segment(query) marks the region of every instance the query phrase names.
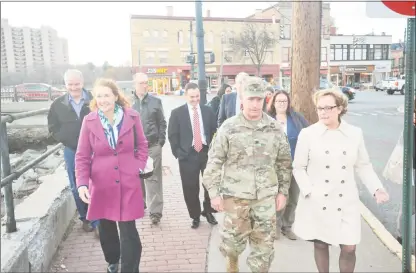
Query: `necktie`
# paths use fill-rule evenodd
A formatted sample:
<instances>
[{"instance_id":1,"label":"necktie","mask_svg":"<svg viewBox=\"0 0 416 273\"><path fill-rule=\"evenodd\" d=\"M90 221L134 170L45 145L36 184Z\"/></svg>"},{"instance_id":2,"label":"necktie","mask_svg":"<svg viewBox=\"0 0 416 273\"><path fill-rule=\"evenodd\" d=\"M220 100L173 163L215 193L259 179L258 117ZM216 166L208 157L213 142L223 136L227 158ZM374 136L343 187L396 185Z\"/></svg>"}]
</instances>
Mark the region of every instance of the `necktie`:
<instances>
[{"instance_id":1,"label":"necktie","mask_svg":"<svg viewBox=\"0 0 416 273\"><path fill-rule=\"evenodd\" d=\"M200 127L198 110L197 109L196 107L193 107L193 124L194 132L193 130L194 145L194 149L198 152L200 152L202 149L202 143Z\"/></svg>"}]
</instances>

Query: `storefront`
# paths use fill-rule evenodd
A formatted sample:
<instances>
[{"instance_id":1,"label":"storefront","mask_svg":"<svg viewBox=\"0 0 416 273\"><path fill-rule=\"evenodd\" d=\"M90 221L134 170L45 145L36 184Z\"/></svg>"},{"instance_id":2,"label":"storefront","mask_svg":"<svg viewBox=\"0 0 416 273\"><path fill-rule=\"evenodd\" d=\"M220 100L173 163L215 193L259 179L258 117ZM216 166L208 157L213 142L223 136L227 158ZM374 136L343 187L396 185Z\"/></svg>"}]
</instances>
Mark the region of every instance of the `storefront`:
<instances>
[{"instance_id":1,"label":"storefront","mask_svg":"<svg viewBox=\"0 0 416 273\"><path fill-rule=\"evenodd\" d=\"M281 68L281 80L280 84L281 88L282 89L288 92L290 92L291 88L291 68L290 63L282 63ZM327 78L328 72L328 68L327 63L321 63L320 72L320 77L323 78Z\"/></svg>"},{"instance_id":2,"label":"storefront","mask_svg":"<svg viewBox=\"0 0 416 273\"><path fill-rule=\"evenodd\" d=\"M346 86L344 85L353 86L362 84L365 85L372 85L373 81L373 77L374 65L368 65L354 66L348 65L350 66L331 66L330 70L331 72L331 82L339 86Z\"/></svg>"}]
</instances>

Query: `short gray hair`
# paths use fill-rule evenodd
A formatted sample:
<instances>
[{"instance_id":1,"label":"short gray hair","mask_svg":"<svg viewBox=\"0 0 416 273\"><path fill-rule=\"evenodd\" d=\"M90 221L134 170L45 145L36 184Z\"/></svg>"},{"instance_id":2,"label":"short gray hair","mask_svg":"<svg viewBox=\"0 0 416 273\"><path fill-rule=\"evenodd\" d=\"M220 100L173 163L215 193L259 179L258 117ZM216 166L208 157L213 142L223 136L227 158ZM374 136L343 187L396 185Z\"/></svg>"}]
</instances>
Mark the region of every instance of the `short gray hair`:
<instances>
[{"instance_id":1,"label":"short gray hair","mask_svg":"<svg viewBox=\"0 0 416 273\"><path fill-rule=\"evenodd\" d=\"M235 83L240 85L244 83L245 79L249 77L249 74L248 74L244 72L241 72L237 74L235 78Z\"/></svg>"},{"instance_id":2,"label":"short gray hair","mask_svg":"<svg viewBox=\"0 0 416 273\"><path fill-rule=\"evenodd\" d=\"M133 79L135 82L137 78L141 77L145 77L147 80L148 78L147 74L140 72L137 73L133 75Z\"/></svg>"},{"instance_id":3,"label":"short gray hair","mask_svg":"<svg viewBox=\"0 0 416 273\"><path fill-rule=\"evenodd\" d=\"M64 80L66 84L69 79L69 78L76 77L82 80L82 81L84 80L83 75L81 71L76 69L69 69L65 72L64 76Z\"/></svg>"}]
</instances>

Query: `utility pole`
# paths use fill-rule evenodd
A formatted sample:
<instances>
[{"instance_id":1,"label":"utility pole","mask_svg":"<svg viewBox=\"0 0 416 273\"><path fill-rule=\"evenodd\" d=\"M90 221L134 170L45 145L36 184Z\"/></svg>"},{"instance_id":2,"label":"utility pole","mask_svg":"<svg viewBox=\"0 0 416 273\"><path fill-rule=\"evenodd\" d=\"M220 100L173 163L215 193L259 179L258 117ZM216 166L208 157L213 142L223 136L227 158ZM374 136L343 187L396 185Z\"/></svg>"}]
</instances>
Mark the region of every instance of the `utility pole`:
<instances>
[{"instance_id":1,"label":"utility pole","mask_svg":"<svg viewBox=\"0 0 416 273\"><path fill-rule=\"evenodd\" d=\"M296 1L292 3L292 47L291 70L291 94L292 104L295 110L301 112L310 123L315 123L318 119L312 99L312 95L315 90L319 89L320 83L320 59L321 37L321 18L322 2L304 2Z\"/></svg>"},{"instance_id":2,"label":"utility pole","mask_svg":"<svg viewBox=\"0 0 416 273\"><path fill-rule=\"evenodd\" d=\"M207 104L207 96L206 98L207 90L207 84L205 70L205 59L204 36L203 24L202 13L202 0L195 0L196 26L197 47L198 73L198 84L201 96L200 101L201 106Z\"/></svg>"},{"instance_id":3,"label":"utility pole","mask_svg":"<svg viewBox=\"0 0 416 273\"><path fill-rule=\"evenodd\" d=\"M403 47L403 51L402 64L401 64L399 59L399 77L401 76L400 74L404 74L405 70L406 72L406 66L405 68L406 60L405 62L406 58L405 59L406 55L406 38L407 30L405 27L404 34ZM401 70L401 66L403 67Z\"/></svg>"},{"instance_id":4,"label":"utility pole","mask_svg":"<svg viewBox=\"0 0 416 273\"><path fill-rule=\"evenodd\" d=\"M193 56L193 27L193 23L191 20L190 22L190 54ZM192 81L195 77L194 78L195 70L195 65L193 61L191 64L191 79Z\"/></svg>"},{"instance_id":5,"label":"utility pole","mask_svg":"<svg viewBox=\"0 0 416 273\"><path fill-rule=\"evenodd\" d=\"M409 50L406 55L405 64L405 71L406 75L405 80L405 102L404 125L404 134L403 169L403 200L402 204L403 220L402 224L403 228L402 233L403 238L402 243L402 272L412 272L412 246L414 242L413 240L412 225L412 194L414 193L412 189L413 162L412 158L414 147L413 113L415 105L414 106L415 84L415 56L416 46L415 44L416 18L407 18L407 28L408 34L405 40L405 48Z\"/></svg>"},{"instance_id":6,"label":"utility pole","mask_svg":"<svg viewBox=\"0 0 416 273\"><path fill-rule=\"evenodd\" d=\"M141 52L139 48L138 50L138 65L139 71L137 72L142 72L141 69Z\"/></svg>"}]
</instances>

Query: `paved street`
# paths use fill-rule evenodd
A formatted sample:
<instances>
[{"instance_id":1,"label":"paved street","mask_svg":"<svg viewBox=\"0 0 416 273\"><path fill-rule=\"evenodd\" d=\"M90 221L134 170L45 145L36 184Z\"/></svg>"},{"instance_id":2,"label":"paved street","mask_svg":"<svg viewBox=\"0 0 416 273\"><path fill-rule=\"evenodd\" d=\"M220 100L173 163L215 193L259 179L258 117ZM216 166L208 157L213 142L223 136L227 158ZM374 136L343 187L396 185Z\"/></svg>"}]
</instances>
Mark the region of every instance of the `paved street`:
<instances>
[{"instance_id":1,"label":"paved street","mask_svg":"<svg viewBox=\"0 0 416 273\"><path fill-rule=\"evenodd\" d=\"M382 173L389 157L398 140L399 136L403 129L404 115L396 109L404 103L404 96L399 94L395 95L388 95L384 92L357 92L356 100L351 101L345 118L348 122L362 128L364 135L367 148L375 170L390 194L390 200L387 204L380 206L375 203L373 198L366 189L360 182L359 187L361 191L361 200L386 227L393 235L395 234L396 220L397 215L402 198L402 193L401 186L382 179Z\"/></svg>"}]
</instances>

